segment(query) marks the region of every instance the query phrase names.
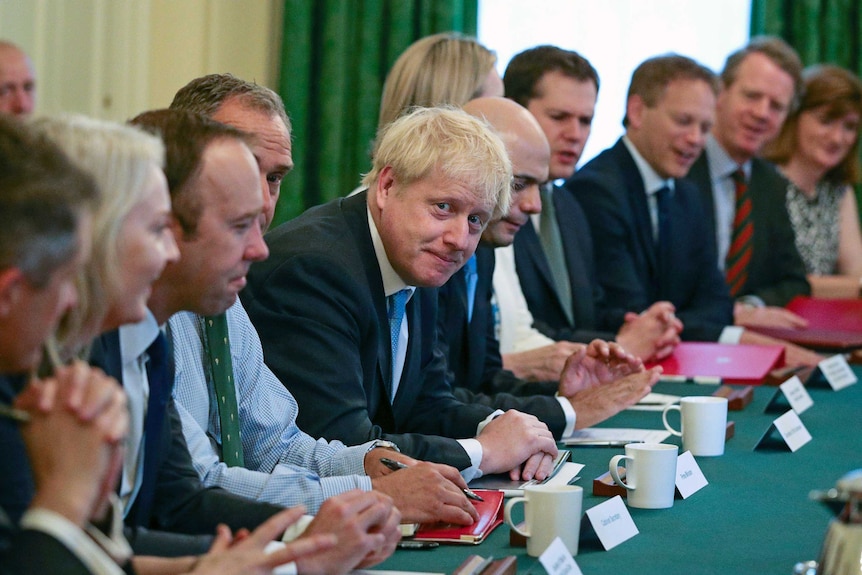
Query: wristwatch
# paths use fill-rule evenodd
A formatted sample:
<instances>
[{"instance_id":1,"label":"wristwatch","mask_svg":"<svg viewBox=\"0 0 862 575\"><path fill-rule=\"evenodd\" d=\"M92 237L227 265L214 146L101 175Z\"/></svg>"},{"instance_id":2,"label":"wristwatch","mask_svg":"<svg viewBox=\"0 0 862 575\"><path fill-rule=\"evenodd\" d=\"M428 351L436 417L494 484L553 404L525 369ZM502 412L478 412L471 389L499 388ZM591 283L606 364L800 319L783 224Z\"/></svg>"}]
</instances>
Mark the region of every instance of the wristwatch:
<instances>
[{"instance_id":1,"label":"wristwatch","mask_svg":"<svg viewBox=\"0 0 862 575\"><path fill-rule=\"evenodd\" d=\"M400 450L396 444L391 441L381 439L377 439L372 441L367 450L366 453L371 451L377 448L387 448L395 451L396 452L400 453Z\"/></svg>"}]
</instances>

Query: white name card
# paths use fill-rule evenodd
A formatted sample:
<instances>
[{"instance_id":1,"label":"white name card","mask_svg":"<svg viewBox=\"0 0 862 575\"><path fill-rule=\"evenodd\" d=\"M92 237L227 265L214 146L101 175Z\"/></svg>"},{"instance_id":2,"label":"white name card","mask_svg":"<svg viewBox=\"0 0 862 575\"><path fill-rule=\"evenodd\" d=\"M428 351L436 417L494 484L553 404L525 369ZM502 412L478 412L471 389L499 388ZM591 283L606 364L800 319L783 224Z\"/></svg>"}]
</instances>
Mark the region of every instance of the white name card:
<instances>
[{"instance_id":1,"label":"white name card","mask_svg":"<svg viewBox=\"0 0 862 575\"><path fill-rule=\"evenodd\" d=\"M830 386L836 391L844 388L857 382L857 378L847 362L844 356L839 354L831 357L820 362L818 366Z\"/></svg>"},{"instance_id":2,"label":"white name card","mask_svg":"<svg viewBox=\"0 0 862 575\"><path fill-rule=\"evenodd\" d=\"M699 466L690 451L686 451L678 456L677 468L676 487L684 499L685 499L709 484Z\"/></svg>"},{"instance_id":3,"label":"white name card","mask_svg":"<svg viewBox=\"0 0 862 575\"><path fill-rule=\"evenodd\" d=\"M630 514L621 497L617 495L609 500L597 505L586 511L587 516L605 550L609 550L638 534L639 532Z\"/></svg>"},{"instance_id":4,"label":"white name card","mask_svg":"<svg viewBox=\"0 0 862 575\"><path fill-rule=\"evenodd\" d=\"M791 410L775 420L773 424L780 434L792 452L796 451L811 440L812 437L804 425L795 411Z\"/></svg>"},{"instance_id":5,"label":"white name card","mask_svg":"<svg viewBox=\"0 0 862 575\"><path fill-rule=\"evenodd\" d=\"M794 376L789 379L780 385L781 390L793 410L799 415L813 405L813 401L801 381L798 376Z\"/></svg>"},{"instance_id":6,"label":"white name card","mask_svg":"<svg viewBox=\"0 0 862 575\"><path fill-rule=\"evenodd\" d=\"M557 537L540 556L539 560L549 575L584 575L561 539Z\"/></svg>"}]
</instances>

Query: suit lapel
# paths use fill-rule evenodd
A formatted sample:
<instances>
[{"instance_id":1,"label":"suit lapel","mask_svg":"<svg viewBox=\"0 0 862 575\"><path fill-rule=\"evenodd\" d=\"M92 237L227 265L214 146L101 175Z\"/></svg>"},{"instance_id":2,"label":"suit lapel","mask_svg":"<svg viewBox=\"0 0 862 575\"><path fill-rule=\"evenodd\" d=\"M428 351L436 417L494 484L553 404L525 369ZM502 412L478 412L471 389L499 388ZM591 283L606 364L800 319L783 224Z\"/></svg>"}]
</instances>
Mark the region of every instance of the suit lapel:
<instances>
[{"instance_id":1,"label":"suit lapel","mask_svg":"<svg viewBox=\"0 0 862 575\"><path fill-rule=\"evenodd\" d=\"M622 167L622 175L625 181L625 189L629 190L635 220L635 231L639 240L646 248L644 252L647 258L648 268L652 278L650 285L658 286L657 278L659 274L656 247L652 233L652 223L649 212L643 179L631 155L623 142L619 140L613 149L619 154Z\"/></svg>"},{"instance_id":2,"label":"suit lapel","mask_svg":"<svg viewBox=\"0 0 862 575\"><path fill-rule=\"evenodd\" d=\"M563 313L562 305L555 285L550 267L541 244L541 241L531 219L518 231L519 240L522 240L525 247L538 272L541 281L545 283L547 288L548 293L552 293L561 313ZM561 224L561 235L566 235Z\"/></svg>"},{"instance_id":3,"label":"suit lapel","mask_svg":"<svg viewBox=\"0 0 862 575\"><path fill-rule=\"evenodd\" d=\"M391 349L386 301L379 264L376 257L367 218L367 190L341 200L341 208L349 228L356 241L372 299L379 328L378 332L378 351L377 374L381 395L382 405L390 405L390 400L392 387L391 374ZM411 310L408 304L407 313Z\"/></svg>"}]
</instances>

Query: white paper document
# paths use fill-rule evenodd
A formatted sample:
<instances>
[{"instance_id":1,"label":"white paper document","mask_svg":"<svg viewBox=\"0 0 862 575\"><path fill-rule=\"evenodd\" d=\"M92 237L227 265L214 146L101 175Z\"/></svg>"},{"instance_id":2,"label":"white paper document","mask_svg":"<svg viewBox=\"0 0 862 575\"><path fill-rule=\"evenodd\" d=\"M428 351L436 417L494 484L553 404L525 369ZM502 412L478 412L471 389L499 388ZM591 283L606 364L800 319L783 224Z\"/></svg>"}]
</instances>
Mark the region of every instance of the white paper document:
<instances>
[{"instance_id":1,"label":"white paper document","mask_svg":"<svg viewBox=\"0 0 862 575\"><path fill-rule=\"evenodd\" d=\"M638 403L627 408L628 410L645 411L656 411L661 412L668 405L674 404L678 403L681 398L680 396L656 393L651 392L641 399Z\"/></svg>"},{"instance_id":2,"label":"white paper document","mask_svg":"<svg viewBox=\"0 0 862 575\"><path fill-rule=\"evenodd\" d=\"M609 428L585 428L587 429L576 430L572 435L562 439L562 443L568 446L623 446L628 443L660 443L670 437L670 433L663 429Z\"/></svg>"}]
</instances>

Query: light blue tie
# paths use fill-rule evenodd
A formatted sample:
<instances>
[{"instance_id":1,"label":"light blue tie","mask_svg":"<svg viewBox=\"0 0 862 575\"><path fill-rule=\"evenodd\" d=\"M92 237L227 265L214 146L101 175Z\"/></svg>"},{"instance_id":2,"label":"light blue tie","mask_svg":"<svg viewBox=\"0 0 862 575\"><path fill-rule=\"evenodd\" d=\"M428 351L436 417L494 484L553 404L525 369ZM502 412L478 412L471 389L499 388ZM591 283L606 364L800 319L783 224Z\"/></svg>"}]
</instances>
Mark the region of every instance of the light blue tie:
<instances>
[{"instance_id":1,"label":"light blue tie","mask_svg":"<svg viewBox=\"0 0 862 575\"><path fill-rule=\"evenodd\" d=\"M407 289L403 289L388 297L388 317L390 330L391 360L393 387L394 389L396 384L394 379L398 345L402 322L405 312L406 303L411 291Z\"/></svg>"},{"instance_id":2,"label":"light blue tie","mask_svg":"<svg viewBox=\"0 0 862 575\"><path fill-rule=\"evenodd\" d=\"M476 289L478 278L476 257L474 253L467 261L464 267L464 275L466 284L467 304L467 308L468 324L471 320L474 306Z\"/></svg>"}]
</instances>

